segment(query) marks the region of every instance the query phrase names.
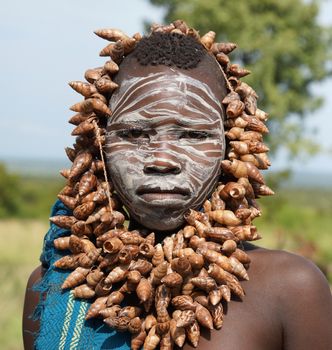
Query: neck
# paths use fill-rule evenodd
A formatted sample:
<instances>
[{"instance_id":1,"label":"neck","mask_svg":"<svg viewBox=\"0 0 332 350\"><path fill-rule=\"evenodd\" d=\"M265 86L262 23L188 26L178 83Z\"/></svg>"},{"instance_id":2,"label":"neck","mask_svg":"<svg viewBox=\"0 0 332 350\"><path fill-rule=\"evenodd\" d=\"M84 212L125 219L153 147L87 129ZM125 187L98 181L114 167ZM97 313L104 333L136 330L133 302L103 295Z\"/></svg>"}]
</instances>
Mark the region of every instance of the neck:
<instances>
[{"instance_id":1,"label":"neck","mask_svg":"<svg viewBox=\"0 0 332 350\"><path fill-rule=\"evenodd\" d=\"M144 236L145 236L152 232L156 233L155 234L155 243L161 243L167 236L171 236L172 234L177 233L180 228L174 230L164 231L153 230L146 227L141 224L134 219L132 217L129 222L129 224L128 231L137 230Z\"/></svg>"}]
</instances>

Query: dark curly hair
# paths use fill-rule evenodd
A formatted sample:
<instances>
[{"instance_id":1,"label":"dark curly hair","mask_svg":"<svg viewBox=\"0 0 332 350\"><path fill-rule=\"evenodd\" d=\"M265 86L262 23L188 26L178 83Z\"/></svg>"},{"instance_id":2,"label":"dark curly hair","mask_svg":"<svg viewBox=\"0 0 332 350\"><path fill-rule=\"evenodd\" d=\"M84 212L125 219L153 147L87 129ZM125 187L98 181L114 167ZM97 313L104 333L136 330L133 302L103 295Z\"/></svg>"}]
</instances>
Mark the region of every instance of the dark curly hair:
<instances>
[{"instance_id":1,"label":"dark curly hair","mask_svg":"<svg viewBox=\"0 0 332 350\"><path fill-rule=\"evenodd\" d=\"M133 55L141 65L158 65L175 66L181 69L188 69L197 67L198 64L207 53L206 49L192 37L175 33L155 32L148 37L144 37L137 45L134 51Z\"/></svg>"}]
</instances>

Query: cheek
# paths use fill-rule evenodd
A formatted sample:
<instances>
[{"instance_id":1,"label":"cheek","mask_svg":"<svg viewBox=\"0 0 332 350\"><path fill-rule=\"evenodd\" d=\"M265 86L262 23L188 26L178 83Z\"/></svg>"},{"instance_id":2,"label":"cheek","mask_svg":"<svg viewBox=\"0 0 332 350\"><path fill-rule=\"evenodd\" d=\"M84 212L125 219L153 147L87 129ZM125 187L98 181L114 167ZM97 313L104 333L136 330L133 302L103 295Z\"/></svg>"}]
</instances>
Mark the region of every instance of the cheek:
<instances>
[{"instance_id":1,"label":"cheek","mask_svg":"<svg viewBox=\"0 0 332 350\"><path fill-rule=\"evenodd\" d=\"M219 153L219 157L206 157L204 162L193 162L190 164L188 164L188 174L192 182L195 187L195 191L196 195L200 194L203 190L204 193L209 192L212 188L214 184L216 179L220 173L220 163L222 159L220 151Z\"/></svg>"},{"instance_id":2,"label":"cheek","mask_svg":"<svg viewBox=\"0 0 332 350\"><path fill-rule=\"evenodd\" d=\"M140 156L135 148L133 149L124 145L118 145L120 144L109 147L106 147L106 151L107 167L116 190L120 195L122 197L132 197L136 187L135 180L141 176L143 169L142 163L143 165L142 157Z\"/></svg>"},{"instance_id":3,"label":"cheek","mask_svg":"<svg viewBox=\"0 0 332 350\"><path fill-rule=\"evenodd\" d=\"M116 137L110 137L106 139L106 144L105 151L109 170L113 173L116 171L117 173L121 172L132 171L138 170L141 166L143 159L141 152L138 152L138 148L137 145L130 144L126 142L121 141Z\"/></svg>"},{"instance_id":4,"label":"cheek","mask_svg":"<svg viewBox=\"0 0 332 350\"><path fill-rule=\"evenodd\" d=\"M196 206L201 204L207 197L210 194L218 180L221 170L221 162L224 158L225 150L225 142L223 133L221 133L221 138L212 143L197 145L191 152L197 159L200 158L200 161L196 161L192 160L192 162L187 164L188 166L187 171L192 183L194 186L194 200L193 205Z\"/></svg>"},{"instance_id":5,"label":"cheek","mask_svg":"<svg viewBox=\"0 0 332 350\"><path fill-rule=\"evenodd\" d=\"M215 140L215 142L210 142L202 143L192 147L188 150L188 154L191 154L191 161L188 165L188 171L191 175L200 180L201 183L206 182L215 177L218 172L220 167L220 163L224 158L224 154L225 148L224 144L223 139L219 140Z\"/></svg>"}]
</instances>

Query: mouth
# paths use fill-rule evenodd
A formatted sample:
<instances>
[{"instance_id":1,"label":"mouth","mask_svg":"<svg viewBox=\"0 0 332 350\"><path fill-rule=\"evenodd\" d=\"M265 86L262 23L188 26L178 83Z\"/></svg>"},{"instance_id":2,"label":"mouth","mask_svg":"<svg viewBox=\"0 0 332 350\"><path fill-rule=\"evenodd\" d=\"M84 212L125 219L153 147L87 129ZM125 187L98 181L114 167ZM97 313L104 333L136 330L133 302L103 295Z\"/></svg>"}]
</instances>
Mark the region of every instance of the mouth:
<instances>
[{"instance_id":1,"label":"mouth","mask_svg":"<svg viewBox=\"0 0 332 350\"><path fill-rule=\"evenodd\" d=\"M169 202L181 200L181 201L186 200L189 198L190 192L188 189L181 188L179 187L175 187L171 189L163 189L159 187L140 186L136 191L137 195L141 197L144 201L149 202L155 201L164 202L166 201Z\"/></svg>"}]
</instances>

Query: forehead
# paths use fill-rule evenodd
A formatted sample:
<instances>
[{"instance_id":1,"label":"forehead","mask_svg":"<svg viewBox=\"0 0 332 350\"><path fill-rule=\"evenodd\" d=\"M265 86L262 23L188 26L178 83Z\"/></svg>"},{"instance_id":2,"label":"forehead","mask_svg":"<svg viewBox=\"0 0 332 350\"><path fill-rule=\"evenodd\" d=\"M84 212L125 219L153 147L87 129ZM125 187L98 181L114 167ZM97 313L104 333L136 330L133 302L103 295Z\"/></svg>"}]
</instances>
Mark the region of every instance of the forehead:
<instances>
[{"instance_id":1,"label":"forehead","mask_svg":"<svg viewBox=\"0 0 332 350\"><path fill-rule=\"evenodd\" d=\"M192 123L211 122L221 118L223 111L220 96L211 89L209 85L197 78L194 74L167 67L161 67L159 70L154 67L153 71L146 75L128 76L121 80L120 87L113 95L110 102L110 106L113 112L110 122L131 121L135 121L139 119L149 119L154 121L171 116L175 118L182 119L184 123L190 119Z\"/></svg>"}]
</instances>

